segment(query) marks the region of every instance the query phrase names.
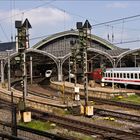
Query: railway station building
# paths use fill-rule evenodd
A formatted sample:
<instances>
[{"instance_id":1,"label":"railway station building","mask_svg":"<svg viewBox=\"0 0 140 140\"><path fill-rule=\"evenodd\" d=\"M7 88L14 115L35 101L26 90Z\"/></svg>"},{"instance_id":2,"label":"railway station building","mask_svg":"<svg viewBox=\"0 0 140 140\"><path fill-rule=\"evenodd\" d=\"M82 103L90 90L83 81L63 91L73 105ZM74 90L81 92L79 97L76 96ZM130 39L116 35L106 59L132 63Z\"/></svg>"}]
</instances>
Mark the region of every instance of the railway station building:
<instances>
[{"instance_id":1,"label":"railway station building","mask_svg":"<svg viewBox=\"0 0 140 140\"><path fill-rule=\"evenodd\" d=\"M27 73L30 77L36 76L45 76L45 71L51 69L54 80L63 81L63 80L67 80L70 74L70 64L71 48L79 45L78 43L79 33L73 29L71 30L58 33L55 34L43 39L33 46L32 46L26 50ZM129 49L124 49L120 48L101 38L95 35L91 35L91 44L89 48L87 50L87 56L88 72L92 72L95 68L100 68L101 64L105 64L108 67L140 67L140 49L131 50ZM1 63L0 67L1 79L1 83L5 82L7 78L7 74L8 64L7 66L8 57L10 58L11 78L17 78L21 76L20 65L19 54L16 50L16 42L9 42L7 43L0 43L0 59ZM70 43L71 40L75 40L76 43L72 46ZM11 50L12 48L12 51L8 51L6 50ZM9 57L8 55L9 52Z\"/></svg>"}]
</instances>

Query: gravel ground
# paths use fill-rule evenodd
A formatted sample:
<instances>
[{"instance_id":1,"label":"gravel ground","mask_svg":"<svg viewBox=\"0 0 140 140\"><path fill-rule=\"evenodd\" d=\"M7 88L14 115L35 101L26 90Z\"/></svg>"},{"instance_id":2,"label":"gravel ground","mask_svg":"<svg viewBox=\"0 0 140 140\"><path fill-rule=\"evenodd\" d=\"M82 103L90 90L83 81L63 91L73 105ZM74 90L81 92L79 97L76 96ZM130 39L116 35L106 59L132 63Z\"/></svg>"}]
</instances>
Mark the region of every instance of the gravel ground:
<instances>
[{"instance_id":1,"label":"gravel ground","mask_svg":"<svg viewBox=\"0 0 140 140\"><path fill-rule=\"evenodd\" d=\"M94 116L91 118L86 117L82 116L79 116L67 115L67 117L72 118L83 121L90 123L91 123L102 126L106 126L112 128L118 129L121 130L130 131L130 128L135 127L140 127L140 124L132 123L125 121L114 120L114 121L109 120L105 120L105 119L104 117Z\"/></svg>"},{"instance_id":2,"label":"gravel ground","mask_svg":"<svg viewBox=\"0 0 140 140\"><path fill-rule=\"evenodd\" d=\"M0 110L0 121L2 121L10 123L11 121L11 112L7 110L1 109Z\"/></svg>"}]
</instances>

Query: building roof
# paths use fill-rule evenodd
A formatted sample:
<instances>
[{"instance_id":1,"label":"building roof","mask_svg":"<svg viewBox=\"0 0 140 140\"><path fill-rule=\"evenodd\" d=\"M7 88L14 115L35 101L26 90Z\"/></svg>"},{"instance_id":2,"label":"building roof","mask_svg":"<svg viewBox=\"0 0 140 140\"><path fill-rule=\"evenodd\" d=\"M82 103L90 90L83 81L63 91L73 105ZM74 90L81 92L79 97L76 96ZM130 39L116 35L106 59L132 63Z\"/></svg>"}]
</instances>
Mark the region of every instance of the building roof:
<instances>
[{"instance_id":1,"label":"building roof","mask_svg":"<svg viewBox=\"0 0 140 140\"><path fill-rule=\"evenodd\" d=\"M119 49L109 50L104 51L107 52L110 56L114 57L118 56L123 53L131 49L125 49L117 48Z\"/></svg>"},{"instance_id":2,"label":"building roof","mask_svg":"<svg viewBox=\"0 0 140 140\"><path fill-rule=\"evenodd\" d=\"M6 42L4 43L0 43L0 52L2 52L8 50L14 50L12 51L16 50L16 42Z\"/></svg>"},{"instance_id":3,"label":"building roof","mask_svg":"<svg viewBox=\"0 0 140 140\"><path fill-rule=\"evenodd\" d=\"M76 31L72 29L67 31L57 33L50 36L42 40L33 46L33 48L40 49L44 44L48 44L47 43L60 38L63 37L70 35L74 35L78 37L79 35L78 31ZM93 40L99 43L100 45L101 43L103 47L104 46L109 49L117 49L118 47L112 44L104 39L101 38L97 36L92 34L91 37L92 42Z\"/></svg>"}]
</instances>

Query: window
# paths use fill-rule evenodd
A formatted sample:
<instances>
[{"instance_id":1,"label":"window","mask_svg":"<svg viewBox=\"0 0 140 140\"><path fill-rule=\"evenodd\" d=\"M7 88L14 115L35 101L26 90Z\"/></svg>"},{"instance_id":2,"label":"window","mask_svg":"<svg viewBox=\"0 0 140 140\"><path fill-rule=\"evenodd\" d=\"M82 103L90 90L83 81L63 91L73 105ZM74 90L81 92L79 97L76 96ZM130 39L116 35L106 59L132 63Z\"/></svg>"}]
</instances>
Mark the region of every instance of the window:
<instances>
[{"instance_id":1,"label":"window","mask_svg":"<svg viewBox=\"0 0 140 140\"><path fill-rule=\"evenodd\" d=\"M117 73L117 78L119 78L119 73Z\"/></svg>"},{"instance_id":2,"label":"window","mask_svg":"<svg viewBox=\"0 0 140 140\"><path fill-rule=\"evenodd\" d=\"M120 73L120 78L122 78L122 73Z\"/></svg>"},{"instance_id":3,"label":"window","mask_svg":"<svg viewBox=\"0 0 140 140\"><path fill-rule=\"evenodd\" d=\"M108 73L108 77L110 77L110 73Z\"/></svg>"},{"instance_id":4,"label":"window","mask_svg":"<svg viewBox=\"0 0 140 140\"><path fill-rule=\"evenodd\" d=\"M138 77L137 73L135 73L135 79L139 78Z\"/></svg>"},{"instance_id":5,"label":"window","mask_svg":"<svg viewBox=\"0 0 140 140\"><path fill-rule=\"evenodd\" d=\"M127 73L127 78L131 78L129 76L129 73Z\"/></svg>"},{"instance_id":6,"label":"window","mask_svg":"<svg viewBox=\"0 0 140 140\"><path fill-rule=\"evenodd\" d=\"M114 73L114 77L116 77L116 73Z\"/></svg>"},{"instance_id":7,"label":"window","mask_svg":"<svg viewBox=\"0 0 140 140\"><path fill-rule=\"evenodd\" d=\"M133 73L131 73L131 79L133 79Z\"/></svg>"},{"instance_id":8,"label":"window","mask_svg":"<svg viewBox=\"0 0 140 140\"><path fill-rule=\"evenodd\" d=\"M126 73L123 73L123 77L126 78Z\"/></svg>"}]
</instances>

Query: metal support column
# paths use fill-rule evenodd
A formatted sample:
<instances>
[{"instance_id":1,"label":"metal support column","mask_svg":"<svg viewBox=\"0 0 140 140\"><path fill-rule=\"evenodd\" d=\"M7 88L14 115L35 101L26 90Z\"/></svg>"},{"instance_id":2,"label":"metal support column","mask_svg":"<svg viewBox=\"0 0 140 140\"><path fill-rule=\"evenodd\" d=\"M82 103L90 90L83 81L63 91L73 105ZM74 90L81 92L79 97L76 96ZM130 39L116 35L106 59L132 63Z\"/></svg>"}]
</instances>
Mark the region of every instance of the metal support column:
<instances>
[{"instance_id":1,"label":"metal support column","mask_svg":"<svg viewBox=\"0 0 140 140\"><path fill-rule=\"evenodd\" d=\"M30 79L31 85L33 82L33 66L32 61L32 57L30 57Z\"/></svg>"},{"instance_id":2,"label":"metal support column","mask_svg":"<svg viewBox=\"0 0 140 140\"><path fill-rule=\"evenodd\" d=\"M69 82L71 82L71 77L70 76L71 72L70 63L70 56L69 58Z\"/></svg>"},{"instance_id":3,"label":"metal support column","mask_svg":"<svg viewBox=\"0 0 140 140\"><path fill-rule=\"evenodd\" d=\"M13 96L13 92L11 92L11 109L12 113L11 111L12 115L12 124L11 122L12 126L11 128L12 132L12 135L17 136L17 123L16 110L16 106L14 104Z\"/></svg>"},{"instance_id":4,"label":"metal support column","mask_svg":"<svg viewBox=\"0 0 140 140\"><path fill-rule=\"evenodd\" d=\"M87 69L87 51L85 47L83 54L84 56L84 62L83 62L85 66L84 67L84 72L83 70L84 74L84 86L85 100L85 106L88 106L88 82Z\"/></svg>"},{"instance_id":5,"label":"metal support column","mask_svg":"<svg viewBox=\"0 0 140 140\"><path fill-rule=\"evenodd\" d=\"M62 79L62 68L61 59L59 59L58 62L57 67L58 65L58 81L60 81L61 83Z\"/></svg>"},{"instance_id":6,"label":"metal support column","mask_svg":"<svg viewBox=\"0 0 140 140\"><path fill-rule=\"evenodd\" d=\"M79 36L80 48L79 46L81 56L82 66L82 71L84 82L84 89L85 99L84 114L87 115L87 114L90 115L85 111L89 110L88 107L89 106L88 103L88 81L87 66L87 48L90 47L91 43L90 41L91 35L91 26L88 20L86 20L83 26L82 22L77 22L77 28L79 31ZM93 113L92 110L91 112Z\"/></svg>"},{"instance_id":7,"label":"metal support column","mask_svg":"<svg viewBox=\"0 0 140 140\"><path fill-rule=\"evenodd\" d=\"M26 63L26 54L27 53L23 52L23 81L24 85L22 86L24 86L23 95L23 100L26 101L27 91L27 76Z\"/></svg>"},{"instance_id":8,"label":"metal support column","mask_svg":"<svg viewBox=\"0 0 140 140\"><path fill-rule=\"evenodd\" d=\"M3 86L4 80L4 60L1 60L1 83Z\"/></svg>"},{"instance_id":9,"label":"metal support column","mask_svg":"<svg viewBox=\"0 0 140 140\"><path fill-rule=\"evenodd\" d=\"M112 69L112 88L114 91L114 72ZM117 60L113 59L113 69L116 67L116 62L115 61Z\"/></svg>"},{"instance_id":10,"label":"metal support column","mask_svg":"<svg viewBox=\"0 0 140 140\"><path fill-rule=\"evenodd\" d=\"M7 50L8 56L8 91L11 91L11 77L10 72L11 74L10 69L10 50Z\"/></svg>"}]
</instances>

